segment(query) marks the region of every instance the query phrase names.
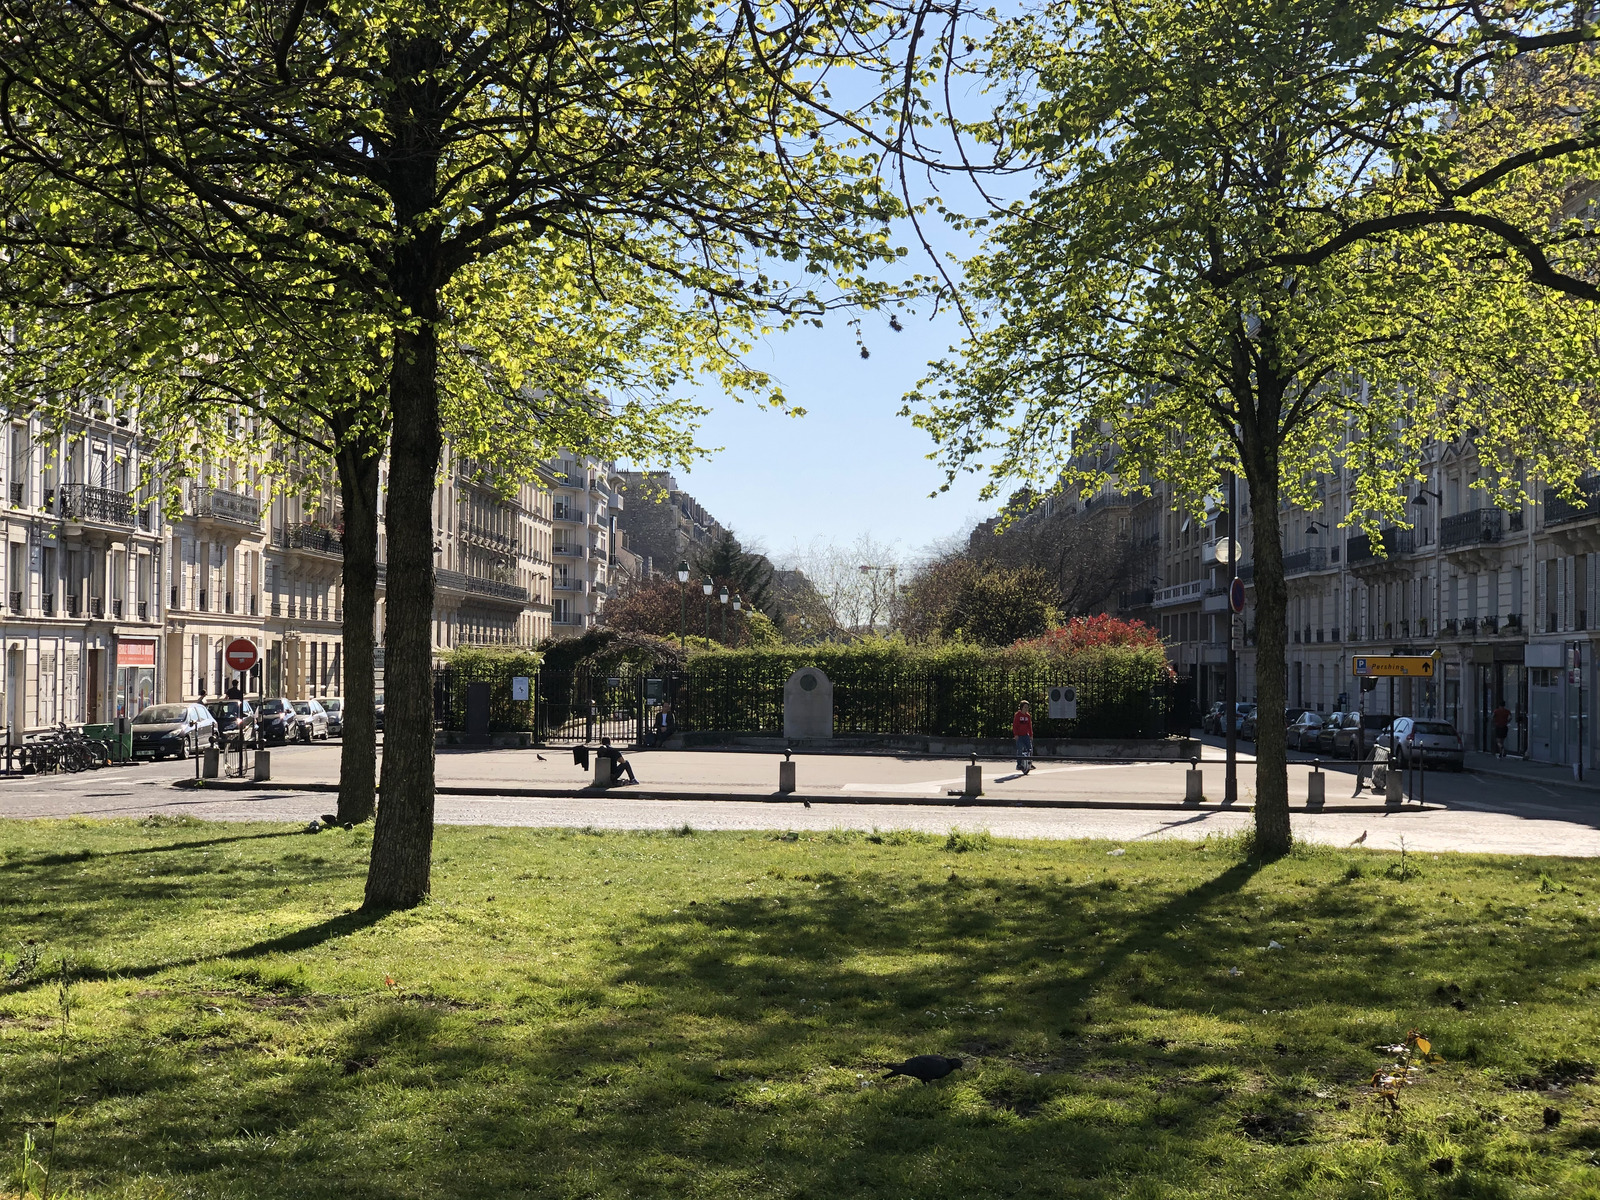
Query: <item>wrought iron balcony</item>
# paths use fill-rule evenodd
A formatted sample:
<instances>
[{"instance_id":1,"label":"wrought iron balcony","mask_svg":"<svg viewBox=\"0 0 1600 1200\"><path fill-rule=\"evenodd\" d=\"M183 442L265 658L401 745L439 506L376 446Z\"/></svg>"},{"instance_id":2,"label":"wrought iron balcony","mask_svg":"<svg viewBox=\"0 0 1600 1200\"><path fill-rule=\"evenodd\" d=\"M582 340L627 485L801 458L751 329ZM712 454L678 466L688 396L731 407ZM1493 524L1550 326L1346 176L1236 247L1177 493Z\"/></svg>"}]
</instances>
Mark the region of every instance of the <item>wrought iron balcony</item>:
<instances>
[{"instance_id":1,"label":"wrought iron balcony","mask_svg":"<svg viewBox=\"0 0 1600 1200\"><path fill-rule=\"evenodd\" d=\"M21 591L11 591L8 596L9 602L9 609L14 614L20 615L23 611L24 593Z\"/></svg>"},{"instance_id":2,"label":"wrought iron balcony","mask_svg":"<svg viewBox=\"0 0 1600 1200\"><path fill-rule=\"evenodd\" d=\"M280 548L302 550L337 557L343 557L343 547L340 531L315 523L302 523L278 529L275 540Z\"/></svg>"},{"instance_id":3,"label":"wrought iron balcony","mask_svg":"<svg viewBox=\"0 0 1600 1200\"><path fill-rule=\"evenodd\" d=\"M1132 609L1148 607L1152 604L1154 596L1153 590L1148 588L1131 591L1126 591L1119 593L1118 608L1123 609Z\"/></svg>"},{"instance_id":4,"label":"wrought iron balcony","mask_svg":"<svg viewBox=\"0 0 1600 1200\"><path fill-rule=\"evenodd\" d=\"M1490 543L1498 543L1503 536L1506 513L1497 508L1480 508L1441 519L1440 524L1439 546L1441 550L1447 551Z\"/></svg>"},{"instance_id":5,"label":"wrought iron balcony","mask_svg":"<svg viewBox=\"0 0 1600 1200\"><path fill-rule=\"evenodd\" d=\"M142 622L149 621L149 602L141 600L137 602L137 619Z\"/></svg>"},{"instance_id":6,"label":"wrought iron balcony","mask_svg":"<svg viewBox=\"0 0 1600 1200\"><path fill-rule=\"evenodd\" d=\"M47 592L41 597L41 612L44 617L53 617L55 614L55 596Z\"/></svg>"},{"instance_id":7,"label":"wrought iron balcony","mask_svg":"<svg viewBox=\"0 0 1600 1200\"><path fill-rule=\"evenodd\" d=\"M89 602L90 606L90 619L97 620L103 620L105 616L105 606L104 599L100 597L91 597Z\"/></svg>"},{"instance_id":8,"label":"wrought iron balcony","mask_svg":"<svg viewBox=\"0 0 1600 1200\"><path fill-rule=\"evenodd\" d=\"M1544 524L1548 526L1571 523L1600 516L1600 478L1581 480L1577 486L1575 499L1571 500L1564 498L1556 489L1546 488L1544 494Z\"/></svg>"},{"instance_id":9,"label":"wrought iron balcony","mask_svg":"<svg viewBox=\"0 0 1600 1200\"><path fill-rule=\"evenodd\" d=\"M255 497L218 488L207 488L199 493L197 511L199 516L251 528L258 528L260 519L260 503Z\"/></svg>"},{"instance_id":10,"label":"wrought iron balcony","mask_svg":"<svg viewBox=\"0 0 1600 1200\"><path fill-rule=\"evenodd\" d=\"M67 617L75 619L81 617L81 600L79 596L75 595L68 595L65 599L65 608Z\"/></svg>"},{"instance_id":11,"label":"wrought iron balcony","mask_svg":"<svg viewBox=\"0 0 1600 1200\"><path fill-rule=\"evenodd\" d=\"M121 620L124 613L124 602L122 599L112 598L111 605L112 617L117 620Z\"/></svg>"},{"instance_id":12,"label":"wrought iron balcony","mask_svg":"<svg viewBox=\"0 0 1600 1200\"><path fill-rule=\"evenodd\" d=\"M1379 547L1374 547L1370 535L1362 534L1347 539L1346 549L1347 562L1352 566L1378 561L1380 547L1386 559L1412 553L1414 549L1413 530L1389 528L1380 531Z\"/></svg>"},{"instance_id":13,"label":"wrought iron balcony","mask_svg":"<svg viewBox=\"0 0 1600 1200\"><path fill-rule=\"evenodd\" d=\"M16 507L20 507L24 506L24 497L26 484L22 482L11 482L9 489L9 499L12 506Z\"/></svg>"},{"instance_id":14,"label":"wrought iron balcony","mask_svg":"<svg viewBox=\"0 0 1600 1200\"><path fill-rule=\"evenodd\" d=\"M71 483L61 489L61 513L67 520L77 522L88 521L131 528L135 523L134 504L129 495L109 489Z\"/></svg>"},{"instance_id":15,"label":"wrought iron balcony","mask_svg":"<svg viewBox=\"0 0 1600 1200\"><path fill-rule=\"evenodd\" d=\"M1325 569L1328 564L1327 549L1319 546L1307 548L1287 554L1283 558L1284 575L1288 577Z\"/></svg>"}]
</instances>

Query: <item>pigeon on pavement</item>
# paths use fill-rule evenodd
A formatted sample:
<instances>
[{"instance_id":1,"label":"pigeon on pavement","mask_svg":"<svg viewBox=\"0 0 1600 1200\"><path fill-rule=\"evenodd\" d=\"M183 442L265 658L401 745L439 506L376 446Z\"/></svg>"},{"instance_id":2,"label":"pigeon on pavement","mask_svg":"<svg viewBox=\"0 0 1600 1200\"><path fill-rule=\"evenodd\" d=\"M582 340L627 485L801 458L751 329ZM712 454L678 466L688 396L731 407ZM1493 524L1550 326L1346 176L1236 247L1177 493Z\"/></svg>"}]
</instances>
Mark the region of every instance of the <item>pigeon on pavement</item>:
<instances>
[{"instance_id":1,"label":"pigeon on pavement","mask_svg":"<svg viewBox=\"0 0 1600 1200\"><path fill-rule=\"evenodd\" d=\"M535 753L537 760L542 762L547 761L543 755Z\"/></svg>"},{"instance_id":2,"label":"pigeon on pavement","mask_svg":"<svg viewBox=\"0 0 1600 1200\"><path fill-rule=\"evenodd\" d=\"M1360 835L1352 841L1351 845L1356 845L1363 844L1366 840L1369 832L1364 830L1361 835Z\"/></svg>"},{"instance_id":3,"label":"pigeon on pavement","mask_svg":"<svg viewBox=\"0 0 1600 1200\"><path fill-rule=\"evenodd\" d=\"M884 1064L889 1068L884 1078L901 1075L918 1079L926 1084L945 1077L955 1070L963 1066L963 1059L936 1055L918 1055L899 1063Z\"/></svg>"}]
</instances>

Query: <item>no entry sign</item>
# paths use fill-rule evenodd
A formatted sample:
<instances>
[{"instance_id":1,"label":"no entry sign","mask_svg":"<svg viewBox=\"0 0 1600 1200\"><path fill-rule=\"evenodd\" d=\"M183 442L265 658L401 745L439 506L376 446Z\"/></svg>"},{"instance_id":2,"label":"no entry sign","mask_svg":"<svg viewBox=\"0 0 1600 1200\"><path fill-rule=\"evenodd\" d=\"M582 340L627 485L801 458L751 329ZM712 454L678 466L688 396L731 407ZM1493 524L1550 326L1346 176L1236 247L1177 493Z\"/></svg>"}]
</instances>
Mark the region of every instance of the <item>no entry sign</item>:
<instances>
[{"instance_id":1,"label":"no entry sign","mask_svg":"<svg viewBox=\"0 0 1600 1200\"><path fill-rule=\"evenodd\" d=\"M228 666L235 671L244 672L250 670L258 661L258 652L253 642L242 637L230 642L226 648L225 659Z\"/></svg>"}]
</instances>

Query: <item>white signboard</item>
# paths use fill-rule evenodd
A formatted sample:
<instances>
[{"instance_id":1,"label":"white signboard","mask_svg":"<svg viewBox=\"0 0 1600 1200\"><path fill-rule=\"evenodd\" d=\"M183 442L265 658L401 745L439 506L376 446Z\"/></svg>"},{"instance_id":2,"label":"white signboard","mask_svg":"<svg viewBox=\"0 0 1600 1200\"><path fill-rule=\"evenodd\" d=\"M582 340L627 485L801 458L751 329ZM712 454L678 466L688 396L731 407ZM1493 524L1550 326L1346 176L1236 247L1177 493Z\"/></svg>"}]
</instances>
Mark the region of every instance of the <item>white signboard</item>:
<instances>
[{"instance_id":1,"label":"white signboard","mask_svg":"<svg viewBox=\"0 0 1600 1200\"><path fill-rule=\"evenodd\" d=\"M530 697L530 678L523 676L512 677L512 700L517 701L527 701Z\"/></svg>"},{"instance_id":2,"label":"white signboard","mask_svg":"<svg viewBox=\"0 0 1600 1200\"><path fill-rule=\"evenodd\" d=\"M1069 686L1057 686L1050 689L1048 699L1048 714L1051 719L1076 719L1076 689Z\"/></svg>"}]
</instances>

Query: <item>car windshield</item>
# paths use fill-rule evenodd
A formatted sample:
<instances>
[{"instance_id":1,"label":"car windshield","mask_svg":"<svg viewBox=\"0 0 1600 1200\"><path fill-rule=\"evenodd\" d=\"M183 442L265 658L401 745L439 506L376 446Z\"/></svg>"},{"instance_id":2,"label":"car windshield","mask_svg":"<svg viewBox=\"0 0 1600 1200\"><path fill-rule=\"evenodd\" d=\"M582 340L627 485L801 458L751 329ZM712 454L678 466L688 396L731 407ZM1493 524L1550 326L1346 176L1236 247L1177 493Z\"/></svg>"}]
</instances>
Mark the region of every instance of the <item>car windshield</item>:
<instances>
[{"instance_id":1,"label":"car windshield","mask_svg":"<svg viewBox=\"0 0 1600 1200\"><path fill-rule=\"evenodd\" d=\"M140 725L168 724L187 720L188 706L180 704L162 704L148 707L136 716L133 723Z\"/></svg>"},{"instance_id":2,"label":"car windshield","mask_svg":"<svg viewBox=\"0 0 1600 1200\"><path fill-rule=\"evenodd\" d=\"M322 702L324 709L329 712L338 712L342 707L342 700L338 699L330 699Z\"/></svg>"},{"instance_id":3,"label":"car windshield","mask_svg":"<svg viewBox=\"0 0 1600 1200\"><path fill-rule=\"evenodd\" d=\"M241 705L239 701L223 701L221 702L213 702L208 706L213 715L219 716L234 717L240 715Z\"/></svg>"},{"instance_id":4,"label":"car windshield","mask_svg":"<svg viewBox=\"0 0 1600 1200\"><path fill-rule=\"evenodd\" d=\"M302 715L312 715L314 711L312 704L307 701L293 702L293 706L296 712Z\"/></svg>"},{"instance_id":5,"label":"car windshield","mask_svg":"<svg viewBox=\"0 0 1600 1200\"><path fill-rule=\"evenodd\" d=\"M1414 733L1422 734L1455 736L1455 729L1450 723L1438 721L1417 721L1414 725Z\"/></svg>"},{"instance_id":6,"label":"car windshield","mask_svg":"<svg viewBox=\"0 0 1600 1200\"><path fill-rule=\"evenodd\" d=\"M262 711L267 712L282 712L289 708L288 702L280 699L269 699L264 702L262 706Z\"/></svg>"}]
</instances>

